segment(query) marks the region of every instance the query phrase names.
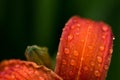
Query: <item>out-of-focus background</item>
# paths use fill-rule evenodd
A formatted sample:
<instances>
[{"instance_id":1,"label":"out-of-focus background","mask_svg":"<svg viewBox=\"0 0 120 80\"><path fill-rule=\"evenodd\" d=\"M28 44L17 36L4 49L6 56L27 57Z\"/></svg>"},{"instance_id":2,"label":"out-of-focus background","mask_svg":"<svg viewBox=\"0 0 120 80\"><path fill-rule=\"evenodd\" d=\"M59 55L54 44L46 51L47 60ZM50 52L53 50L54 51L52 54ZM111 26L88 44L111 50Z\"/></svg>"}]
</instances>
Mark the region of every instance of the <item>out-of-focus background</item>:
<instances>
[{"instance_id":1,"label":"out-of-focus background","mask_svg":"<svg viewBox=\"0 0 120 80\"><path fill-rule=\"evenodd\" d=\"M101 21L101 20L107 23L112 26L112 28L114 35L116 39L114 41L114 50L110 68L108 74L107 80L120 80L120 1L118 0L0 0L0 61L6 59L14 58L25 59L24 54L25 50L28 45L32 45L36 44L40 46L45 46L49 48L49 52L51 57L54 57L56 54L59 42L59 39L61 35L62 29L69 18L74 15L78 15L82 17L89 18L94 20Z\"/></svg>"}]
</instances>

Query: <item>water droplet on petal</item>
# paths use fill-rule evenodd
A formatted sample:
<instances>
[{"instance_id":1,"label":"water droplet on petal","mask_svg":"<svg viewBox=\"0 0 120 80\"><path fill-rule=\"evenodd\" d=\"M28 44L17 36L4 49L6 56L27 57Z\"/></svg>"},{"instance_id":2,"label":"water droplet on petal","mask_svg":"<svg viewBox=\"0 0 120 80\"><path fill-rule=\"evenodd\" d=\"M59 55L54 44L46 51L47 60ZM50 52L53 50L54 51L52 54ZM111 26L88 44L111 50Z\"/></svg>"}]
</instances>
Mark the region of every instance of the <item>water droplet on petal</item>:
<instances>
[{"instance_id":1,"label":"water droplet on petal","mask_svg":"<svg viewBox=\"0 0 120 80\"><path fill-rule=\"evenodd\" d=\"M64 31L65 31L65 28L61 29Z\"/></svg>"},{"instance_id":2,"label":"water droplet on petal","mask_svg":"<svg viewBox=\"0 0 120 80\"><path fill-rule=\"evenodd\" d=\"M46 80L44 78L40 76L39 79L40 80Z\"/></svg>"},{"instance_id":3,"label":"water droplet on petal","mask_svg":"<svg viewBox=\"0 0 120 80\"><path fill-rule=\"evenodd\" d=\"M102 37L104 40L106 36L104 35Z\"/></svg>"},{"instance_id":4,"label":"water droplet on petal","mask_svg":"<svg viewBox=\"0 0 120 80\"><path fill-rule=\"evenodd\" d=\"M80 24L78 24L76 25L80 27Z\"/></svg>"},{"instance_id":5,"label":"water droplet on petal","mask_svg":"<svg viewBox=\"0 0 120 80\"><path fill-rule=\"evenodd\" d=\"M79 21L77 19L73 19L73 22L76 23Z\"/></svg>"},{"instance_id":6,"label":"water droplet on petal","mask_svg":"<svg viewBox=\"0 0 120 80\"><path fill-rule=\"evenodd\" d=\"M112 60L111 59L111 57L108 57L108 61Z\"/></svg>"},{"instance_id":7,"label":"water droplet on petal","mask_svg":"<svg viewBox=\"0 0 120 80\"><path fill-rule=\"evenodd\" d=\"M76 35L79 35L81 33L77 32L76 31Z\"/></svg>"},{"instance_id":8,"label":"water droplet on petal","mask_svg":"<svg viewBox=\"0 0 120 80\"><path fill-rule=\"evenodd\" d=\"M85 65L84 70L87 71L88 69L87 65L86 67Z\"/></svg>"},{"instance_id":9,"label":"water droplet on petal","mask_svg":"<svg viewBox=\"0 0 120 80\"><path fill-rule=\"evenodd\" d=\"M69 52L70 52L68 48L65 48L64 51L65 54L69 54Z\"/></svg>"},{"instance_id":10,"label":"water droplet on petal","mask_svg":"<svg viewBox=\"0 0 120 80\"><path fill-rule=\"evenodd\" d=\"M78 27L76 30L76 35L79 35L80 33L80 29Z\"/></svg>"},{"instance_id":11,"label":"water droplet on petal","mask_svg":"<svg viewBox=\"0 0 120 80\"><path fill-rule=\"evenodd\" d=\"M100 50L103 51L104 50L104 46L100 46Z\"/></svg>"},{"instance_id":12,"label":"water droplet on petal","mask_svg":"<svg viewBox=\"0 0 120 80\"><path fill-rule=\"evenodd\" d=\"M69 34L71 35L68 35L68 39L69 41L73 39L73 35Z\"/></svg>"},{"instance_id":13,"label":"water droplet on petal","mask_svg":"<svg viewBox=\"0 0 120 80\"><path fill-rule=\"evenodd\" d=\"M73 52L73 55L77 57L79 54L75 49Z\"/></svg>"},{"instance_id":14,"label":"water droplet on petal","mask_svg":"<svg viewBox=\"0 0 120 80\"><path fill-rule=\"evenodd\" d=\"M115 40L115 37L113 37L113 40Z\"/></svg>"},{"instance_id":15,"label":"water droplet on petal","mask_svg":"<svg viewBox=\"0 0 120 80\"><path fill-rule=\"evenodd\" d=\"M96 77L100 77L100 72L97 70L96 69L94 73Z\"/></svg>"},{"instance_id":16,"label":"water droplet on petal","mask_svg":"<svg viewBox=\"0 0 120 80\"><path fill-rule=\"evenodd\" d=\"M112 54L113 50L114 49L110 49L110 54Z\"/></svg>"},{"instance_id":17,"label":"water droplet on petal","mask_svg":"<svg viewBox=\"0 0 120 80\"><path fill-rule=\"evenodd\" d=\"M92 66L96 65L95 64L92 60L91 65Z\"/></svg>"},{"instance_id":18,"label":"water droplet on petal","mask_svg":"<svg viewBox=\"0 0 120 80\"><path fill-rule=\"evenodd\" d=\"M103 31L107 31L108 29L108 27L104 26L102 28Z\"/></svg>"},{"instance_id":19,"label":"water droplet on petal","mask_svg":"<svg viewBox=\"0 0 120 80\"><path fill-rule=\"evenodd\" d=\"M74 29L76 27L73 25L72 24L71 29Z\"/></svg>"},{"instance_id":20,"label":"water droplet on petal","mask_svg":"<svg viewBox=\"0 0 120 80\"><path fill-rule=\"evenodd\" d=\"M104 69L107 70L108 70L109 66L108 65L104 65Z\"/></svg>"},{"instance_id":21,"label":"water droplet on petal","mask_svg":"<svg viewBox=\"0 0 120 80\"><path fill-rule=\"evenodd\" d=\"M61 41L64 39L61 37L60 40Z\"/></svg>"},{"instance_id":22,"label":"water droplet on petal","mask_svg":"<svg viewBox=\"0 0 120 80\"><path fill-rule=\"evenodd\" d=\"M102 57L98 56L97 55L97 60L100 64L102 61Z\"/></svg>"},{"instance_id":23,"label":"water droplet on petal","mask_svg":"<svg viewBox=\"0 0 120 80\"><path fill-rule=\"evenodd\" d=\"M81 57L81 61L83 61L83 57Z\"/></svg>"},{"instance_id":24,"label":"water droplet on petal","mask_svg":"<svg viewBox=\"0 0 120 80\"><path fill-rule=\"evenodd\" d=\"M70 64L73 66L74 66L76 62L74 61L76 60L71 60Z\"/></svg>"},{"instance_id":25,"label":"water droplet on petal","mask_svg":"<svg viewBox=\"0 0 120 80\"><path fill-rule=\"evenodd\" d=\"M93 68L90 68L90 71L93 71Z\"/></svg>"},{"instance_id":26,"label":"water droplet on petal","mask_svg":"<svg viewBox=\"0 0 120 80\"><path fill-rule=\"evenodd\" d=\"M101 67L101 64L98 64L98 67Z\"/></svg>"},{"instance_id":27,"label":"water droplet on petal","mask_svg":"<svg viewBox=\"0 0 120 80\"><path fill-rule=\"evenodd\" d=\"M69 26L68 22L67 24L66 22L65 26Z\"/></svg>"},{"instance_id":28,"label":"water droplet on petal","mask_svg":"<svg viewBox=\"0 0 120 80\"><path fill-rule=\"evenodd\" d=\"M66 64L66 60L63 59L62 62L62 64L66 65L64 64Z\"/></svg>"}]
</instances>

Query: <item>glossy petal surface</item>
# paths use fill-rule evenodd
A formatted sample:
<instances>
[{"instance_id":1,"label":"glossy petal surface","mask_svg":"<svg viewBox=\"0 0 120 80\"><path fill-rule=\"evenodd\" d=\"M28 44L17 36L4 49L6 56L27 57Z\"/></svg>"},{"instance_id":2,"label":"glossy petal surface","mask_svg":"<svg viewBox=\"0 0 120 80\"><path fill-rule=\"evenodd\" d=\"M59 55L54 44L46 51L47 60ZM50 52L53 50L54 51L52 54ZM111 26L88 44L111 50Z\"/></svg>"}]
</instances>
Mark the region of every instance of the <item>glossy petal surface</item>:
<instances>
[{"instance_id":1,"label":"glossy petal surface","mask_svg":"<svg viewBox=\"0 0 120 80\"><path fill-rule=\"evenodd\" d=\"M54 73L54 72L47 68L41 65L42 66L39 66L32 62L17 60L7 60L0 63L0 80L57 80L55 79L59 80L63 80L58 76Z\"/></svg>"},{"instance_id":2,"label":"glossy petal surface","mask_svg":"<svg viewBox=\"0 0 120 80\"><path fill-rule=\"evenodd\" d=\"M59 47L57 55L57 61L56 65L55 72L59 75L65 80L105 80L106 76L109 66L111 58L112 52L113 39L113 35L111 29L108 25L103 22L96 22L89 19L79 18L81 17L74 16L67 22L63 30L62 35L60 39Z\"/></svg>"}]
</instances>

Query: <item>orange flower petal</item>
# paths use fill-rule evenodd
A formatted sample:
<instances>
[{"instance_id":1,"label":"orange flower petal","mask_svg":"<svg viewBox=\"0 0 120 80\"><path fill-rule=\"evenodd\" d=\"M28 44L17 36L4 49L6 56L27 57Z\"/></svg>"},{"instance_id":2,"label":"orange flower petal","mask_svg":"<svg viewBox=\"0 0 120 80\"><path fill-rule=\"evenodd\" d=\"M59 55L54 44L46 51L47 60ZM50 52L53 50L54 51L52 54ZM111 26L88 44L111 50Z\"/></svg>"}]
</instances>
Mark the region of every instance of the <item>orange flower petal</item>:
<instances>
[{"instance_id":1,"label":"orange flower petal","mask_svg":"<svg viewBox=\"0 0 120 80\"><path fill-rule=\"evenodd\" d=\"M58 76L54 73L54 72L47 68L41 65L42 66L39 66L36 64L32 62L17 60L6 60L0 63L0 80L57 80L55 79L59 80L63 80Z\"/></svg>"},{"instance_id":2,"label":"orange flower petal","mask_svg":"<svg viewBox=\"0 0 120 80\"><path fill-rule=\"evenodd\" d=\"M113 35L110 27L106 24L102 22L96 22L88 19L80 18L76 16L74 16L68 21L63 30L62 35L60 39L59 47L57 57L57 61L56 65L55 72L59 75L65 80L105 80L105 79L110 62L112 50L113 40Z\"/></svg>"}]
</instances>

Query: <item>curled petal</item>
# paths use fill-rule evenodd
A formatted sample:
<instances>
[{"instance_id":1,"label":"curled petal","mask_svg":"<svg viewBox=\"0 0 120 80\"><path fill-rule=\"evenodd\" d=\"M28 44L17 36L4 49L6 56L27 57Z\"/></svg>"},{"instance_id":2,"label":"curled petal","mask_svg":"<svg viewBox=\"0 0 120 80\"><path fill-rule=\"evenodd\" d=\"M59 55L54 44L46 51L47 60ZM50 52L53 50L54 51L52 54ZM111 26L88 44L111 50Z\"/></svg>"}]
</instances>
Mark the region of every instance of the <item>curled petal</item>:
<instances>
[{"instance_id":1,"label":"curled petal","mask_svg":"<svg viewBox=\"0 0 120 80\"><path fill-rule=\"evenodd\" d=\"M39 66L36 64L35 63L26 61L18 60L12 59L14 60L6 60L0 63L0 80L57 80L55 79L59 80L63 80L51 70L41 65L42 66Z\"/></svg>"}]
</instances>

